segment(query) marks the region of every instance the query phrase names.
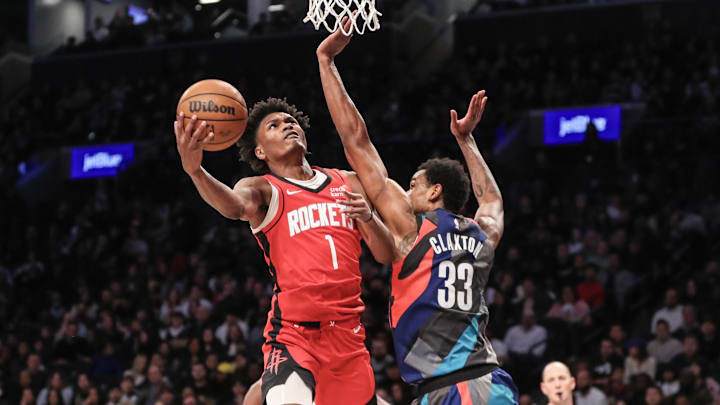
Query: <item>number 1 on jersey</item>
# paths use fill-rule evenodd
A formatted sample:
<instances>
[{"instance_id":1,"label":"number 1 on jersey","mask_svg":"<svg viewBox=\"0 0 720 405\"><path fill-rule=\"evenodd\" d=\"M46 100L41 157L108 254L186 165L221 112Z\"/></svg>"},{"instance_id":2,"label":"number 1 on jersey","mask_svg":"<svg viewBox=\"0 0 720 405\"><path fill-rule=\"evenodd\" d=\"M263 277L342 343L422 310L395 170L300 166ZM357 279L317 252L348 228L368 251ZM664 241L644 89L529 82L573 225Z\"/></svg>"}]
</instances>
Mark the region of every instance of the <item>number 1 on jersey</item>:
<instances>
[{"instance_id":1,"label":"number 1 on jersey","mask_svg":"<svg viewBox=\"0 0 720 405\"><path fill-rule=\"evenodd\" d=\"M338 264L336 251L334 242L331 235L325 235L325 239L329 242L331 252L333 267L334 271L338 269Z\"/></svg>"}]
</instances>

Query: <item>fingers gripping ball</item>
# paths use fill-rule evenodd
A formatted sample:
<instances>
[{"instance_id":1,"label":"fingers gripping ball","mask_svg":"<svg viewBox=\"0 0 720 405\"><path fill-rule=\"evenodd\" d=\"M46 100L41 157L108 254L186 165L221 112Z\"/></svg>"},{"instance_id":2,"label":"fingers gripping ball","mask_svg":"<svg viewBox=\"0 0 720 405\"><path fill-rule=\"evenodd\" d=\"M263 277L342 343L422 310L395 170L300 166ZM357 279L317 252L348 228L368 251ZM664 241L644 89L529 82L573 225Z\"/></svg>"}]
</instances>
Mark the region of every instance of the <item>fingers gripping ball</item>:
<instances>
[{"instance_id":1,"label":"fingers gripping ball","mask_svg":"<svg viewBox=\"0 0 720 405\"><path fill-rule=\"evenodd\" d=\"M204 150L213 151L218 151L226 149L238 141L243 134L247 125L248 109L243 96L236 88L224 81L213 79L209 79L197 82L189 87L182 95L177 107L177 114L184 113L183 126L188 124L193 115L197 116L197 122L207 121L207 127L200 140L204 139L210 132L214 132L214 139L204 146Z\"/></svg>"}]
</instances>

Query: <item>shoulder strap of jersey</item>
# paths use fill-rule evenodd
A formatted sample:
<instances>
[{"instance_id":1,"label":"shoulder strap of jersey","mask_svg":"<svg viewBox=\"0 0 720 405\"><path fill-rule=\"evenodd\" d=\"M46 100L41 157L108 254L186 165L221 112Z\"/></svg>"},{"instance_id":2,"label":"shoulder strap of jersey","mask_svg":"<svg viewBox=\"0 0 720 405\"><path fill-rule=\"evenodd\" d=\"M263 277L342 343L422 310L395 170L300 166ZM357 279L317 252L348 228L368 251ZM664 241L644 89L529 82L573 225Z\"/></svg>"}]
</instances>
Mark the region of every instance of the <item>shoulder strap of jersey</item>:
<instances>
[{"instance_id":1,"label":"shoulder strap of jersey","mask_svg":"<svg viewBox=\"0 0 720 405\"><path fill-rule=\"evenodd\" d=\"M341 170L332 168L324 168L320 167L312 166L312 168L323 172L330 177L330 181L336 180L342 183L343 184L347 184L347 180L345 175L343 174Z\"/></svg>"},{"instance_id":2,"label":"shoulder strap of jersey","mask_svg":"<svg viewBox=\"0 0 720 405\"><path fill-rule=\"evenodd\" d=\"M253 233L264 232L268 232L278 223L284 212L285 204L284 188L280 181L271 175L267 174L262 177L268 181L272 190L272 195L270 203L268 205L266 216L258 228L252 228Z\"/></svg>"}]
</instances>

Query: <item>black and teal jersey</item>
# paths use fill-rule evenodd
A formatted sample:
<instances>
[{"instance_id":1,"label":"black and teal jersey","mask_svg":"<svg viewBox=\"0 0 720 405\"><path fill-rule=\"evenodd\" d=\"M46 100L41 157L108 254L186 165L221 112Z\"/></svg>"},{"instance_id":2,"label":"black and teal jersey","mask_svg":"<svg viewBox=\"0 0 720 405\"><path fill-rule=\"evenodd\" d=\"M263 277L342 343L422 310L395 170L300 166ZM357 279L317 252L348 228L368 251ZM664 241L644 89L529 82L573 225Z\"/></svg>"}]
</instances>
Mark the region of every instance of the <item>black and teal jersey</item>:
<instances>
[{"instance_id":1,"label":"black and teal jersey","mask_svg":"<svg viewBox=\"0 0 720 405\"><path fill-rule=\"evenodd\" d=\"M486 235L475 221L441 209L417 216L418 235L414 245L404 259L393 265L390 317L397 360L403 379L408 382L415 383L454 372L470 366L481 365L498 365L497 357L484 333L488 320L488 310L484 300L484 293L494 256L494 250Z\"/></svg>"}]
</instances>

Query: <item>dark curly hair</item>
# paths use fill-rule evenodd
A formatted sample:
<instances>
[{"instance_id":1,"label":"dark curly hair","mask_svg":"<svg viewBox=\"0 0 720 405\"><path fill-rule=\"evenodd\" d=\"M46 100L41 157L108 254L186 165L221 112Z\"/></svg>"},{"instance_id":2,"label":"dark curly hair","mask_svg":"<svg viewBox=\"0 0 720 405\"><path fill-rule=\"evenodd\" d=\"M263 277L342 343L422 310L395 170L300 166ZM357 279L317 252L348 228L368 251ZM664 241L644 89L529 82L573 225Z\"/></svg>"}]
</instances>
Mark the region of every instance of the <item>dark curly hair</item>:
<instances>
[{"instance_id":1,"label":"dark curly hair","mask_svg":"<svg viewBox=\"0 0 720 405\"><path fill-rule=\"evenodd\" d=\"M244 135L238 140L237 145L239 149L239 157L240 161L247 162L256 173L265 174L270 172L269 168L266 162L257 158L255 154L255 149L257 145L257 131L263 119L272 113L281 112L287 113L295 118L303 130L307 132L310 128L309 117L302 112L298 110L296 106L289 104L285 98L281 99L271 97L265 100L261 101L254 104L249 115Z\"/></svg>"},{"instance_id":2,"label":"dark curly hair","mask_svg":"<svg viewBox=\"0 0 720 405\"><path fill-rule=\"evenodd\" d=\"M459 161L447 158L432 158L421 164L417 170L425 170L427 179L430 185L439 184L442 186L443 194L443 202L446 209L454 213L460 213L463 209L469 197L470 189L470 182L462 164Z\"/></svg>"}]
</instances>

